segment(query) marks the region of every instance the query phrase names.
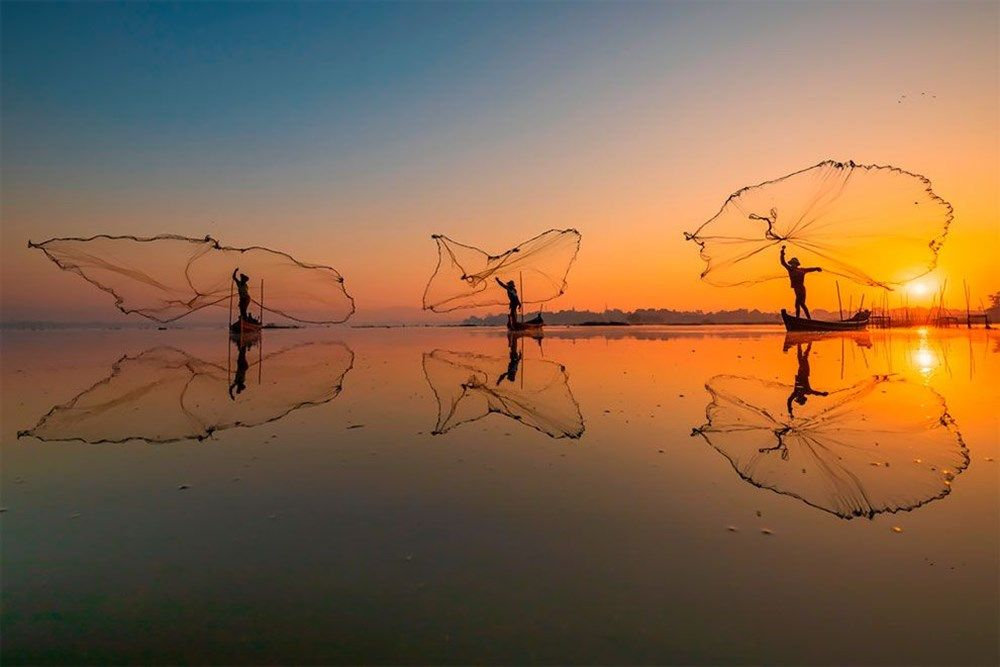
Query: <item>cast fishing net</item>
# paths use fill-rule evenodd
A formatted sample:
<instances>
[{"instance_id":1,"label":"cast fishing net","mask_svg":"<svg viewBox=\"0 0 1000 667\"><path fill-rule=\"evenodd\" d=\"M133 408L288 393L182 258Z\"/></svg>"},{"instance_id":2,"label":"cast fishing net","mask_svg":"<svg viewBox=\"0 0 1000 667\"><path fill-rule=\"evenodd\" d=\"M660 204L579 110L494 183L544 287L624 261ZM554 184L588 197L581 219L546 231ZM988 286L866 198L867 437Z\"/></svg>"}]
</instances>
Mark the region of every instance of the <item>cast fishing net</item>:
<instances>
[{"instance_id":1,"label":"cast fishing net","mask_svg":"<svg viewBox=\"0 0 1000 667\"><path fill-rule=\"evenodd\" d=\"M354 302L345 290L342 276L331 267L301 262L284 253L261 247L237 248L224 246L210 237L199 239L169 235L148 238L100 235L89 238L57 238L28 245L42 251L61 268L78 274L96 287L112 295L119 310L126 313L136 313L159 322L170 322L207 307L228 308L234 268L250 277L251 310L255 316L260 312L262 291L266 321L278 318L302 323L325 324L344 322L354 311Z\"/></svg>"},{"instance_id":2,"label":"cast fishing net","mask_svg":"<svg viewBox=\"0 0 1000 667\"><path fill-rule=\"evenodd\" d=\"M731 196L715 216L685 237L697 243L706 266L701 275L704 280L716 286L746 285L774 279L785 279L787 275L778 260L778 246L788 245L788 257L797 256L803 266L820 266L827 271L862 284L890 289L914 279L933 269L953 216L952 206L933 192L928 178L895 167L826 161L784 177L741 189Z\"/></svg>"},{"instance_id":3,"label":"cast fishing net","mask_svg":"<svg viewBox=\"0 0 1000 667\"><path fill-rule=\"evenodd\" d=\"M581 237L580 233L573 229L561 230L550 230L498 255L491 255L477 248L459 243L441 235L433 235L438 247L438 264L425 290L423 301L424 309L441 312L484 306L508 305L507 295L496 283L496 279L506 282L513 279L523 304L539 304L558 297L565 291L567 275L578 253Z\"/></svg>"}]
</instances>

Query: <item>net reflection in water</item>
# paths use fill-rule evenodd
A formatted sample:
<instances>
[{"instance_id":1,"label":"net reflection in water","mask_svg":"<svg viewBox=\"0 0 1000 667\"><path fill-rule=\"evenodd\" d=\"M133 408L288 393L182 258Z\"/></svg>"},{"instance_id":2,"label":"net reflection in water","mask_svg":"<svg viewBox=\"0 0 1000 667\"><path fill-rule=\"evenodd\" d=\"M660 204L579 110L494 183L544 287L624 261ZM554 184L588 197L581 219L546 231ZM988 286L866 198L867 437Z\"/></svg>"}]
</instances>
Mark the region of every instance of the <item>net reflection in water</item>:
<instances>
[{"instance_id":1,"label":"net reflection in water","mask_svg":"<svg viewBox=\"0 0 1000 667\"><path fill-rule=\"evenodd\" d=\"M705 386L712 398L706 410L707 423L694 431L728 459L740 476L754 485L784 494L846 519L912 509L950 493L951 480L969 465L968 451L942 397L929 387L893 376L877 375L823 395L816 395L792 408L801 387L749 377L723 375L710 379Z\"/></svg>"},{"instance_id":2,"label":"net reflection in water","mask_svg":"<svg viewBox=\"0 0 1000 667\"><path fill-rule=\"evenodd\" d=\"M109 375L64 404L55 406L30 429L17 434L47 441L76 440L91 443L114 443L136 440L157 443L206 438L218 431L239 426L250 427L278 420L294 410L331 401L340 394L344 378L353 365L354 353L341 342L323 342L294 345L259 357L249 352L250 345L242 345L232 365L202 360L174 347L156 346L133 356L125 355L112 366Z\"/></svg>"},{"instance_id":3,"label":"net reflection in water","mask_svg":"<svg viewBox=\"0 0 1000 667\"><path fill-rule=\"evenodd\" d=\"M436 350L423 356L424 373L437 399L438 413L434 434L441 434L494 413L502 414L554 438L579 438L586 430L579 406L571 392L565 367L558 363L542 359L523 359L512 341L510 357L505 358L442 350Z\"/></svg>"}]
</instances>

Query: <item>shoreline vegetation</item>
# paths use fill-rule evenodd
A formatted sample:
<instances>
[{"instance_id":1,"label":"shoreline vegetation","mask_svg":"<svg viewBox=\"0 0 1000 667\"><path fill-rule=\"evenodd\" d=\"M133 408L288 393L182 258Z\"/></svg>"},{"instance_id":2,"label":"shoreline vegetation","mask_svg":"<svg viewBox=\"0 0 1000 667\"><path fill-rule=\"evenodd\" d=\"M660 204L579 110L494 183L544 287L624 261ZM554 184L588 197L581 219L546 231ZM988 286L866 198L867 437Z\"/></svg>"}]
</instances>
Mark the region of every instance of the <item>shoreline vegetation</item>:
<instances>
[{"instance_id":1,"label":"shoreline vegetation","mask_svg":"<svg viewBox=\"0 0 1000 667\"><path fill-rule=\"evenodd\" d=\"M739 325L781 325L780 314L743 309L730 311L707 312L695 311L675 311L664 309L644 309L636 311L611 310L604 312L569 310L543 314L546 325L595 327L602 326L669 325L686 326ZM219 324L215 322L204 322L176 323L168 325L150 321L118 322L100 322L13 321L0 323L0 330L62 330L66 329L143 330L160 331L182 329L218 328ZM471 316L459 321L425 322L370 322L344 325L352 328L468 328L506 326L506 314L491 314L482 316ZM308 325L289 325L267 324L264 329L292 329L315 328Z\"/></svg>"},{"instance_id":2,"label":"shoreline vegetation","mask_svg":"<svg viewBox=\"0 0 1000 667\"><path fill-rule=\"evenodd\" d=\"M0 331L51 331L74 330L118 330L141 331L175 331L209 329L220 329L218 325L207 323L171 326L154 325L143 323L98 323L48 322L12 322L0 324ZM505 328L505 321L500 324L466 323L460 322L425 323L377 323L322 325L306 325L290 327L264 327L268 330L289 329L298 330L343 328L358 329L417 329L440 328L465 329L490 328ZM763 321L695 322L651 322L631 323L619 321L589 321L571 324L545 323L548 326L593 328L605 327L676 326L680 327L703 326L781 326L781 320Z\"/></svg>"},{"instance_id":3,"label":"shoreline vegetation","mask_svg":"<svg viewBox=\"0 0 1000 667\"><path fill-rule=\"evenodd\" d=\"M666 325L781 324L780 313L743 309L716 311L681 311L669 309L657 309L645 308L631 311L624 311L620 309L611 309L599 312L590 310L564 310L541 313L546 325L609 326L618 326L651 324ZM503 313L483 316L470 316L460 323L466 326L493 326L506 324L507 315ZM525 309L525 319L533 316L536 311Z\"/></svg>"},{"instance_id":4,"label":"shoreline vegetation","mask_svg":"<svg viewBox=\"0 0 1000 667\"><path fill-rule=\"evenodd\" d=\"M579 310L541 311L546 326L615 327L638 326L717 326L782 325L779 312L742 309L715 311L685 311L646 308L629 311L614 309L603 311ZM66 330L70 329L139 330L215 329L220 327L219 321L204 321L178 322L167 325L143 319L133 321L115 322L92 321L68 322L31 320L0 322L0 330ZM451 328L502 327L506 325L507 313L496 313L457 320L434 322L425 321L407 322L392 319L336 325L311 325L267 323L263 329L304 329L343 326L357 329L380 328ZM894 319L903 318L904 312L912 323L929 323L938 311L926 308L893 309L888 312ZM817 308L813 310L813 318L832 321L840 319L838 312ZM987 311L993 321L1000 321L1000 299ZM525 312L526 319L532 317L540 311L530 310ZM964 314L955 309L946 309L949 314Z\"/></svg>"}]
</instances>

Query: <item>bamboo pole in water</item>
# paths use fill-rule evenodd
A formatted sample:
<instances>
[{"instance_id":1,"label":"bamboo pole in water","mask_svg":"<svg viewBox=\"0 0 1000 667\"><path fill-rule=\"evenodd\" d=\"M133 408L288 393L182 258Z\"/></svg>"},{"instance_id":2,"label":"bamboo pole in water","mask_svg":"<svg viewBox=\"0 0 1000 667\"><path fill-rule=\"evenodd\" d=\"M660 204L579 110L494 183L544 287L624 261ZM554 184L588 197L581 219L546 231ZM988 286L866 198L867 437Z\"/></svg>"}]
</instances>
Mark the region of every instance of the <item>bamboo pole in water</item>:
<instances>
[{"instance_id":1,"label":"bamboo pole in water","mask_svg":"<svg viewBox=\"0 0 1000 667\"><path fill-rule=\"evenodd\" d=\"M518 362L520 366L520 387L523 391L524 387L524 380L526 367L524 363L524 336L520 336L521 349L520 352L520 358ZM523 313L522 315L522 321L523 319Z\"/></svg>"},{"instance_id":2,"label":"bamboo pole in water","mask_svg":"<svg viewBox=\"0 0 1000 667\"><path fill-rule=\"evenodd\" d=\"M230 292L228 308L227 333L231 333L232 315L233 296L234 288L234 283L230 280ZM231 367L231 351L228 336L226 345L227 349L227 385L230 381Z\"/></svg>"},{"instance_id":3,"label":"bamboo pole in water","mask_svg":"<svg viewBox=\"0 0 1000 667\"><path fill-rule=\"evenodd\" d=\"M524 324L524 305L525 299L523 287L523 271L519 271L519 281L520 303L519 307L520 309L521 323Z\"/></svg>"},{"instance_id":4,"label":"bamboo pole in water","mask_svg":"<svg viewBox=\"0 0 1000 667\"><path fill-rule=\"evenodd\" d=\"M261 334L258 341L259 354L258 365L258 385L260 385L262 381L262 349L263 337ZM260 310L259 323L262 329L263 328L264 298L264 282L262 277L260 287Z\"/></svg>"},{"instance_id":5,"label":"bamboo pole in water","mask_svg":"<svg viewBox=\"0 0 1000 667\"><path fill-rule=\"evenodd\" d=\"M524 303L525 299L523 285L523 271L519 271L519 283L521 320L522 326L524 322ZM521 357L519 361L520 369L520 380L521 388L523 391L525 370L524 361L524 340L521 336Z\"/></svg>"},{"instance_id":6,"label":"bamboo pole in water","mask_svg":"<svg viewBox=\"0 0 1000 667\"><path fill-rule=\"evenodd\" d=\"M942 315L943 299L941 289L940 287L933 299L927 316L928 324L935 325L939 324Z\"/></svg>"},{"instance_id":7,"label":"bamboo pole in water","mask_svg":"<svg viewBox=\"0 0 1000 667\"><path fill-rule=\"evenodd\" d=\"M944 291L946 283L946 278L940 289L938 295L938 304L936 317L939 322L944 315Z\"/></svg>"},{"instance_id":8,"label":"bamboo pole in water","mask_svg":"<svg viewBox=\"0 0 1000 667\"><path fill-rule=\"evenodd\" d=\"M966 280L963 277L963 287L965 296L967 319L967 328L971 330L971 320L970 299L970 295Z\"/></svg>"},{"instance_id":9,"label":"bamboo pole in water","mask_svg":"<svg viewBox=\"0 0 1000 667\"><path fill-rule=\"evenodd\" d=\"M841 295L839 284L839 281L835 281L836 285L838 300L838 308L840 316L840 320L843 321L843 315Z\"/></svg>"}]
</instances>

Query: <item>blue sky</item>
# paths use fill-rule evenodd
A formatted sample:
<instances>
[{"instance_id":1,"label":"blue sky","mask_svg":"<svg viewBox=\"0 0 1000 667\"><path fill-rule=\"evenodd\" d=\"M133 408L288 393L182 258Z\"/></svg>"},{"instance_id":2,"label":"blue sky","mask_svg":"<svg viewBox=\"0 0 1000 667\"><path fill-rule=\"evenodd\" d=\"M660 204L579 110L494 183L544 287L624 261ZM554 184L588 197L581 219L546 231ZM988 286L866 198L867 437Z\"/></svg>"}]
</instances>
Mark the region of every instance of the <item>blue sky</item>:
<instances>
[{"instance_id":1,"label":"blue sky","mask_svg":"<svg viewBox=\"0 0 1000 667\"><path fill-rule=\"evenodd\" d=\"M455 117L487 112L531 91L561 69L576 68L578 58L594 57L621 32L642 27L635 12L595 5L322 3L290 4L127 3L3 4L3 53L4 123L13 160L23 152L58 151L64 159L77 152L132 151L150 147L182 157L192 146L222 148L235 163L243 152L354 151L375 139L390 140L405 132L430 129ZM663 6L657 13L684 12L686 8ZM595 28L603 30L598 42L591 42Z\"/></svg>"}]
</instances>

